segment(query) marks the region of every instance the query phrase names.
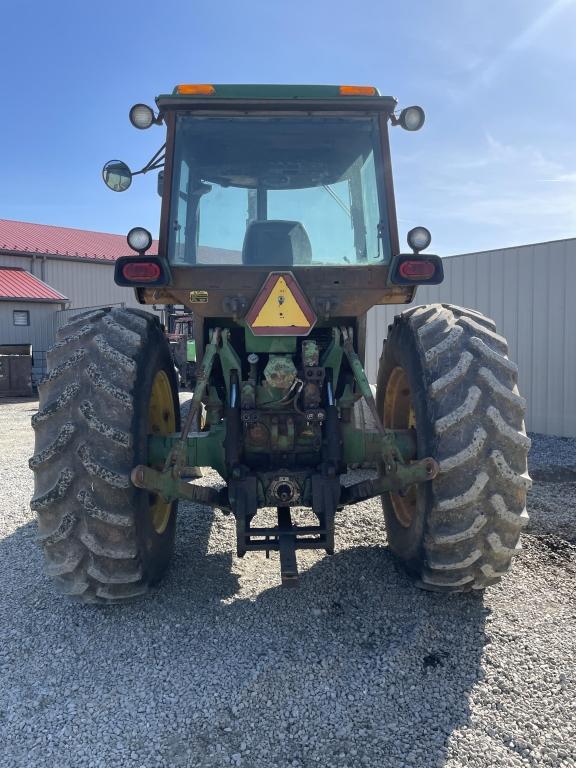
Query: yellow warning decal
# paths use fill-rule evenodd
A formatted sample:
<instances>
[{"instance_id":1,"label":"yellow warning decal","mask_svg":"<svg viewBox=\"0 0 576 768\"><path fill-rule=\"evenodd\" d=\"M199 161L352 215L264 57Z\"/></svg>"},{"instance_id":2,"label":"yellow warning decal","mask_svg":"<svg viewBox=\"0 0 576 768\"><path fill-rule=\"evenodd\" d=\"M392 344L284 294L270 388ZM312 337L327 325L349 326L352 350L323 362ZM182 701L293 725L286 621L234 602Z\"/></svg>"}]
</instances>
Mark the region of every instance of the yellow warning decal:
<instances>
[{"instance_id":1,"label":"yellow warning decal","mask_svg":"<svg viewBox=\"0 0 576 768\"><path fill-rule=\"evenodd\" d=\"M267 298L250 324L254 328L270 327L281 328L289 327L310 328L311 324L293 294L283 276L279 275Z\"/></svg>"}]
</instances>

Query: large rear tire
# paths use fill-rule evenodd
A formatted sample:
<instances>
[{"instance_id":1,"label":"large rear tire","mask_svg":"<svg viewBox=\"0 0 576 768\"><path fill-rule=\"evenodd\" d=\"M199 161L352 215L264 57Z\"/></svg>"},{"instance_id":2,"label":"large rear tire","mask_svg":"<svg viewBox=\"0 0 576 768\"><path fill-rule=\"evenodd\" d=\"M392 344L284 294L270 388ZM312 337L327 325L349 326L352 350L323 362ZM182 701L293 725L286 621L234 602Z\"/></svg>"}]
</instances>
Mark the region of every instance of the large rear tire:
<instances>
[{"instance_id":1,"label":"large rear tire","mask_svg":"<svg viewBox=\"0 0 576 768\"><path fill-rule=\"evenodd\" d=\"M385 426L398 429L416 428L419 459L429 455L439 462L439 475L431 482L412 487L404 495L387 493L382 498L390 547L422 587L443 591L464 591L483 588L498 581L510 568L512 557L519 549L520 531L527 521L526 494L531 482L527 472L527 454L530 444L524 428L525 400L517 393L517 366L507 358L507 341L497 333L493 321L474 311L448 305L433 304L414 308L396 317L385 342L379 368L376 400L379 414Z\"/></svg>"},{"instance_id":2,"label":"large rear tire","mask_svg":"<svg viewBox=\"0 0 576 768\"><path fill-rule=\"evenodd\" d=\"M140 595L163 576L173 554L176 522L176 506L131 485L130 472L135 465L147 463L147 438L150 433L166 434L180 430L178 391L169 348L156 317L143 311L109 308L80 314L58 332L57 341L48 355L48 375L39 388L40 397L39 410L31 420L36 433L35 452L29 463L35 475L35 493L30 505L38 516L39 537L45 557L46 569L60 591L88 602L115 602Z\"/></svg>"}]
</instances>

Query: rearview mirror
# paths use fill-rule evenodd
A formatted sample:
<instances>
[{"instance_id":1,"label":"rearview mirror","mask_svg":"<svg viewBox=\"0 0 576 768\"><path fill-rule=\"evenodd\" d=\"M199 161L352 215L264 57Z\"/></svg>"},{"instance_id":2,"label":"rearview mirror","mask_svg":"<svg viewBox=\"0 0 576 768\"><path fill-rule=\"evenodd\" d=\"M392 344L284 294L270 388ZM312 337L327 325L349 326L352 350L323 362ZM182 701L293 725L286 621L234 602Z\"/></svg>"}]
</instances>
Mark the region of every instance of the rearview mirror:
<instances>
[{"instance_id":1,"label":"rearview mirror","mask_svg":"<svg viewBox=\"0 0 576 768\"><path fill-rule=\"evenodd\" d=\"M125 162L117 160L110 160L104 166L102 172L103 179L107 187L113 191L118 192L126 191L130 186L132 182L132 172Z\"/></svg>"}]
</instances>

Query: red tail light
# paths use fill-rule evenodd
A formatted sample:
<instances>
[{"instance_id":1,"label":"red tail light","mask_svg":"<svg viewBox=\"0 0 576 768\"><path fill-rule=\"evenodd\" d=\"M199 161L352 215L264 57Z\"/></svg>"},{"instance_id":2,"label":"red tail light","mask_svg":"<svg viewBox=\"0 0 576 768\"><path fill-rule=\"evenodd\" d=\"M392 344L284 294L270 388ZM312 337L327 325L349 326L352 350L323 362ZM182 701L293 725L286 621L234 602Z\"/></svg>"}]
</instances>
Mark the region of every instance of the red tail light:
<instances>
[{"instance_id":1,"label":"red tail light","mask_svg":"<svg viewBox=\"0 0 576 768\"><path fill-rule=\"evenodd\" d=\"M131 262L123 265L122 270L122 275L126 280L140 283L145 282L153 282L159 279L161 274L161 268L157 263L149 262Z\"/></svg>"},{"instance_id":2,"label":"red tail light","mask_svg":"<svg viewBox=\"0 0 576 768\"><path fill-rule=\"evenodd\" d=\"M399 267L399 275L405 279L412 280L427 280L433 277L436 271L436 266L434 262L421 259L417 260L407 260L402 262Z\"/></svg>"}]
</instances>

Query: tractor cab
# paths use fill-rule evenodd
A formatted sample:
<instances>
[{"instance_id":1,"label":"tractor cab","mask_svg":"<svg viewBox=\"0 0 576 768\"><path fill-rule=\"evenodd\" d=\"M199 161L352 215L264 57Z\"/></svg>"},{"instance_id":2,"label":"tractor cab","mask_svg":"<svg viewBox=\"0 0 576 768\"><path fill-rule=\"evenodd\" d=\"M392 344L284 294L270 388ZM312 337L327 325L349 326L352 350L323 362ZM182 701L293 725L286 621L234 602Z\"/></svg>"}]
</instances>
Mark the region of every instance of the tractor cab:
<instances>
[{"instance_id":1,"label":"tractor cab","mask_svg":"<svg viewBox=\"0 0 576 768\"><path fill-rule=\"evenodd\" d=\"M252 304L269 271L289 270L323 319L361 316L373 304L410 301L417 283L441 281L441 264L432 257L401 274L388 138L388 124L416 131L425 121L420 107L410 107L396 115L396 99L382 95L373 87L319 86L178 85L171 94L157 97L158 114L144 105L135 105L129 116L138 129L162 123L167 127L166 144L138 174L161 168L162 211L158 255L139 263L133 256L117 264L116 279L119 284L136 286L140 301L182 303L198 315L239 318ZM110 188L123 192L134 174L121 161L112 161L104 166L104 179ZM429 240L426 230L418 228L412 233L410 263Z\"/></svg>"},{"instance_id":2,"label":"tractor cab","mask_svg":"<svg viewBox=\"0 0 576 768\"><path fill-rule=\"evenodd\" d=\"M167 257L173 265L233 265L283 267L306 266L345 266L388 263L391 256L384 189L377 183L377 169L381 171L381 151L377 116L274 115L202 117L187 113L175 115L174 151L170 199L168 208Z\"/></svg>"}]
</instances>

